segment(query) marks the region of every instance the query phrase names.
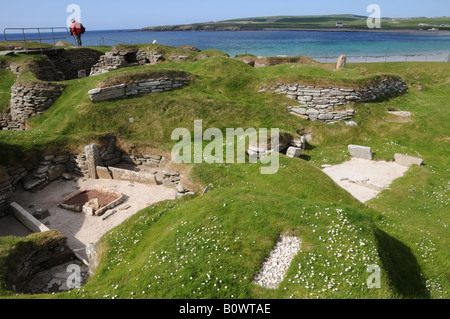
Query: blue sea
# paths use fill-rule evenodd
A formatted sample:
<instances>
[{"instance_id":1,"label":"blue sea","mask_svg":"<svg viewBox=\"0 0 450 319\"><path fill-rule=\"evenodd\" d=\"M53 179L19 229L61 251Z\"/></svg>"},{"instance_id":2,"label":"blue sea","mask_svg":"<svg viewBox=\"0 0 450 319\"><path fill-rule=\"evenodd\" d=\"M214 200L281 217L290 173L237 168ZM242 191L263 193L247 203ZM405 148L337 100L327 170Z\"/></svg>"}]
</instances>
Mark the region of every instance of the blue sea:
<instances>
[{"instance_id":1,"label":"blue sea","mask_svg":"<svg viewBox=\"0 0 450 319\"><path fill-rule=\"evenodd\" d=\"M305 55L317 58L335 57L344 54L353 57L415 56L440 55L447 57L450 53L450 35L420 34L373 32L335 32L313 31L216 31L204 32L200 31L178 32L137 32L133 30L88 31L82 36L83 46L96 46L104 44L110 46L120 43L132 44L151 43L155 40L159 43L171 46L192 45L202 49L216 49L227 53L231 56L247 53L259 56L270 56L285 55L290 56ZM55 33L60 40L74 43L74 39L68 34ZM23 40L22 34L6 33L6 40ZM36 39L38 34L26 33L27 39ZM41 37L49 38L52 34L41 32ZM0 40L5 40L5 35L1 35ZM47 40L43 42L54 42Z\"/></svg>"}]
</instances>

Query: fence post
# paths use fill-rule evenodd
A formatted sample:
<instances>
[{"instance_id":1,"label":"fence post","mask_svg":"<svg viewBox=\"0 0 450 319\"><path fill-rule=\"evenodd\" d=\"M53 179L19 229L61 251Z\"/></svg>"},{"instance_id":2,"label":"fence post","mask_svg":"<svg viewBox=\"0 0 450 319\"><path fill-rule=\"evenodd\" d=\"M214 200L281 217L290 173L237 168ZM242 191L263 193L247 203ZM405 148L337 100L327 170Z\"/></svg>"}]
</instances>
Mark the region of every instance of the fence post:
<instances>
[{"instance_id":1,"label":"fence post","mask_svg":"<svg viewBox=\"0 0 450 319\"><path fill-rule=\"evenodd\" d=\"M26 52L28 51L26 43L26 40L24 28L22 28L22 32L24 41L24 44ZM6 41L6 37L5 35L5 39Z\"/></svg>"}]
</instances>

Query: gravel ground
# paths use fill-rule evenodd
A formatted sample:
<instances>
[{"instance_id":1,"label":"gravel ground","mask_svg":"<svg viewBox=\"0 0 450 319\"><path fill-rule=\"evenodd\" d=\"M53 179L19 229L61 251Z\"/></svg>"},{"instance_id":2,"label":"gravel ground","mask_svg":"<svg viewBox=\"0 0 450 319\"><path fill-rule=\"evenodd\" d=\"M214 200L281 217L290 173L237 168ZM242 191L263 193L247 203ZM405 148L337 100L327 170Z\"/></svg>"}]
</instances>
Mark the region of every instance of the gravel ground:
<instances>
[{"instance_id":1,"label":"gravel ground","mask_svg":"<svg viewBox=\"0 0 450 319\"><path fill-rule=\"evenodd\" d=\"M18 204L31 213L35 210L41 208L50 210L50 217L40 221L52 229L56 229L60 231L68 237L68 246L84 258L88 258L85 251L86 244L96 243L103 235L129 218L141 210L157 202L168 200L174 200L176 196L176 190L162 186L152 186L131 182L112 180L103 180L79 179L72 181L65 181L59 180L52 183L42 190L35 193L31 193L23 191L17 191L15 195L15 199ZM126 201L121 205L106 213L107 215L114 211L115 213L105 220L100 217L71 212L57 206L62 203L64 197L82 188L89 190L97 186L104 187L108 189L125 195Z\"/></svg>"},{"instance_id":2,"label":"gravel ground","mask_svg":"<svg viewBox=\"0 0 450 319\"><path fill-rule=\"evenodd\" d=\"M262 268L255 278L255 283L264 288L271 289L276 289L283 280L290 265L295 256L298 254L302 242L296 237L281 236L280 240L275 246L267 260L263 264Z\"/></svg>"}]
</instances>

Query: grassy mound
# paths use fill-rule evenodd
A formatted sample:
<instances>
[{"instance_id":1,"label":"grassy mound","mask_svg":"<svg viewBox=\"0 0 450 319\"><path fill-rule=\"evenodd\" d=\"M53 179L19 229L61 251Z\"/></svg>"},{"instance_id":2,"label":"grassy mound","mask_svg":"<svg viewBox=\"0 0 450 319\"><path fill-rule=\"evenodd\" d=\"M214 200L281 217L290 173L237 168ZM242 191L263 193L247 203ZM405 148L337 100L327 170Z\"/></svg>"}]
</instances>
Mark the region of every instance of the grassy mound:
<instances>
[{"instance_id":1,"label":"grassy mound","mask_svg":"<svg viewBox=\"0 0 450 319\"><path fill-rule=\"evenodd\" d=\"M104 79L97 84L97 88L103 88L116 85L125 84L129 83L142 81L150 79L160 79L164 78L175 79L190 79L190 74L186 72L178 70L164 69L153 70L152 68L148 70L141 71L127 72L122 74L109 76Z\"/></svg>"},{"instance_id":2,"label":"grassy mound","mask_svg":"<svg viewBox=\"0 0 450 319\"><path fill-rule=\"evenodd\" d=\"M449 140L447 126L450 116L446 103L450 97L449 77L450 67L447 63L395 63L351 64L339 73L319 66L296 64L283 64L255 69L240 61L222 55L190 63L165 63L160 65L122 69L95 77L66 81L67 88L58 101L44 114L30 120L33 130L25 132L0 132L0 160L4 165L40 157L46 148L74 149L99 139L107 133L115 133L122 142L137 147L152 147L167 151L175 144L169 139L173 129L184 126L193 132L193 120L204 119L204 129L211 127L276 128L294 134L311 132L313 139L301 160L282 157L280 171L274 175L259 175L260 165L192 165L191 178L198 184L211 187L213 191L202 197L163 203L147 208L102 238L104 254L98 273L82 289L56 297L132 298L448 298L449 283L448 220L445 208L448 204L448 156ZM292 101L283 96L259 91L261 87L279 81L350 87L376 82L387 74L402 78L410 88L408 94L388 100L352 105L357 112L354 120L359 124L357 128L305 121L287 114L286 108ZM349 158L348 144L370 145L379 159L392 160L396 152L422 157L427 166L415 167L379 196L365 205L358 202L332 182L319 168L323 164L339 163ZM87 92L108 79L169 70L191 73L196 80L181 90L110 102L91 104ZM254 276L280 235L285 233L300 236L303 250L295 259L280 289L268 291L252 283ZM381 266L381 289L367 289L367 266L373 264ZM402 122L388 113L388 109L410 111L413 117ZM189 55L202 53L185 50Z\"/></svg>"},{"instance_id":3,"label":"grassy mound","mask_svg":"<svg viewBox=\"0 0 450 319\"><path fill-rule=\"evenodd\" d=\"M65 240L65 238L59 231L52 230L46 232L29 235L27 238L7 237L0 237L0 282L2 283L0 286L0 296L4 297L12 295L13 286L18 275L18 269L23 269L22 264L26 262L28 258L33 255L52 248L58 243Z\"/></svg>"},{"instance_id":4,"label":"grassy mound","mask_svg":"<svg viewBox=\"0 0 450 319\"><path fill-rule=\"evenodd\" d=\"M60 297L110 298L252 298L314 298L318 296L325 298L360 297L391 297L395 295L386 281L383 290L369 290L366 286L366 269L368 264L379 263L374 225L368 214L363 212L362 206L340 189L319 170L305 162L282 158L283 169L268 180L259 174L260 165L202 165L195 168L194 175L205 183L210 182L212 191L206 195L187 202L182 201L162 203L141 212L104 237L103 242L106 253L98 272L84 288ZM294 260L285 281L279 289L270 291L255 285L252 280L280 235L286 233L298 236L302 241L302 251ZM311 190L308 180L320 183L323 189ZM297 176L302 176L302 184L296 183Z\"/></svg>"}]
</instances>

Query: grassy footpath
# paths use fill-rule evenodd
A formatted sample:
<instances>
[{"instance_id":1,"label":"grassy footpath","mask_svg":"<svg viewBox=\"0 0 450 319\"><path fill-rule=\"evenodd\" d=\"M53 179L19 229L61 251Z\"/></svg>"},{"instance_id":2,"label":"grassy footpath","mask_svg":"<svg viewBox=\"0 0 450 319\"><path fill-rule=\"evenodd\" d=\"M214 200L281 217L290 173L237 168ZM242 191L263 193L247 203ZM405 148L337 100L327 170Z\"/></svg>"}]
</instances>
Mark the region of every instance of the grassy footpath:
<instances>
[{"instance_id":1,"label":"grassy footpath","mask_svg":"<svg viewBox=\"0 0 450 319\"><path fill-rule=\"evenodd\" d=\"M191 63L167 63L155 66L124 69L95 77L69 81L61 98L43 115L30 120L33 130L25 132L0 132L1 163L6 164L27 158L31 161L39 157L45 148L75 149L108 133L116 133L124 145L171 150L170 134L174 128L183 127L193 130L193 120L204 119L204 129L210 127L277 128L290 133L312 133L313 141L301 160L282 157L280 171L274 175L260 175L259 165L193 165L190 177L200 185L212 187L212 192L202 197L158 204L144 210L103 237L103 260L97 273L82 289L54 296L60 298L387 298L448 298L449 283L448 217L449 163L448 158L450 113L448 109L450 65L445 63L381 63L349 65L342 73L318 66L290 64L255 69L239 61L225 57L215 57ZM356 104L356 128L305 121L288 114L285 107L293 101L280 95L258 92L261 87L280 80L313 79L317 85L330 84L334 80L343 85L353 85L376 79L379 74L401 75L411 89L407 95L384 101ZM427 165L413 168L380 196L363 206L320 171L320 165L341 162L349 158L347 144L371 145L378 159L392 160L396 152L423 157ZM192 84L180 90L130 99L92 104L86 92L100 84L141 71L156 70L151 72L185 71L192 75ZM300 236L303 250L295 259L279 289L269 291L252 284L253 278L280 235L285 233ZM367 267L375 263L382 268L382 289L366 289ZM412 112L412 117L406 121L387 114L387 110L403 110Z\"/></svg>"}]
</instances>

